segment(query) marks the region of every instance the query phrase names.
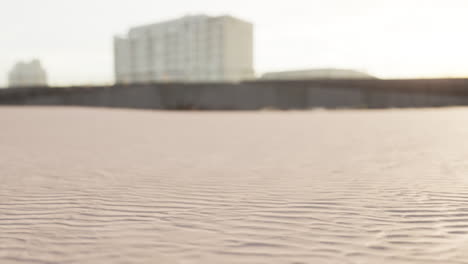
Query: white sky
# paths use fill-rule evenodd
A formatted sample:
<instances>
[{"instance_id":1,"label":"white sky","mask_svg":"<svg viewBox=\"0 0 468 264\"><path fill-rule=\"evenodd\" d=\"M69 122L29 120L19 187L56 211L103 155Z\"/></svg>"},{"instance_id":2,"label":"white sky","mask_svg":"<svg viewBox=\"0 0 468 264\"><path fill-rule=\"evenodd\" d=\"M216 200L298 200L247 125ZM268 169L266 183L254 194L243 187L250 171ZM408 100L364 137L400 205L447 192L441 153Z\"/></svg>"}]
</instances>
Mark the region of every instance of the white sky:
<instances>
[{"instance_id":1,"label":"white sky","mask_svg":"<svg viewBox=\"0 0 468 264\"><path fill-rule=\"evenodd\" d=\"M59 0L0 0L0 86L5 86L7 73L16 61L39 58L45 66L52 84L61 85L103 83L111 83L113 79L112 35L125 33L130 27L179 17L188 14L203 14L213 15L230 14L252 22L255 26L255 70L260 74L267 71L322 67L339 67L363 70L383 78L430 77L459 77L468 76L468 0L291 0L285 1L261 0Z\"/></svg>"}]
</instances>

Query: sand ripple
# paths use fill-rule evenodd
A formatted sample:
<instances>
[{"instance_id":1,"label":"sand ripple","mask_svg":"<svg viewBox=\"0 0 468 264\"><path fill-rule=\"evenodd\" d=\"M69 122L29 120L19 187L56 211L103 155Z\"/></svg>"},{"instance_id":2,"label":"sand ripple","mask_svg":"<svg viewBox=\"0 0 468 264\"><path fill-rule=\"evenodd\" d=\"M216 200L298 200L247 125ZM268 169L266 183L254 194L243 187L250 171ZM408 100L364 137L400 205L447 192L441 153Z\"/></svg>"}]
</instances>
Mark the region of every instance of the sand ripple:
<instances>
[{"instance_id":1,"label":"sand ripple","mask_svg":"<svg viewBox=\"0 0 468 264\"><path fill-rule=\"evenodd\" d=\"M468 263L468 123L468 109L312 112L220 113L177 113L69 108L0 108L0 263L302 263Z\"/></svg>"}]
</instances>

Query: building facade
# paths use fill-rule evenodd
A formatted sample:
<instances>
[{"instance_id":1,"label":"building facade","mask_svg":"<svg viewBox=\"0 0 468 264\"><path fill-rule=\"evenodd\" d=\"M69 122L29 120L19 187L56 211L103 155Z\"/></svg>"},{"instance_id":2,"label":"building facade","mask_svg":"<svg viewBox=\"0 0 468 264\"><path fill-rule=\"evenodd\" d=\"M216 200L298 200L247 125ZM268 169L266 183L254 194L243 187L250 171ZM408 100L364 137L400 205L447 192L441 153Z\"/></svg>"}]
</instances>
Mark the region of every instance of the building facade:
<instances>
[{"instance_id":1,"label":"building facade","mask_svg":"<svg viewBox=\"0 0 468 264\"><path fill-rule=\"evenodd\" d=\"M120 84L168 81L198 82L219 81L237 81L254 78L253 63L253 25L249 23L230 16L213 17L202 15L188 16L174 20L130 29L126 37L114 37L115 73L116 83Z\"/></svg>"},{"instance_id":2,"label":"building facade","mask_svg":"<svg viewBox=\"0 0 468 264\"><path fill-rule=\"evenodd\" d=\"M47 86L47 75L39 60L33 60L29 63L25 62L18 62L13 68L10 72L8 77L9 87L22 87Z\"/></svg>"}]
</instances>

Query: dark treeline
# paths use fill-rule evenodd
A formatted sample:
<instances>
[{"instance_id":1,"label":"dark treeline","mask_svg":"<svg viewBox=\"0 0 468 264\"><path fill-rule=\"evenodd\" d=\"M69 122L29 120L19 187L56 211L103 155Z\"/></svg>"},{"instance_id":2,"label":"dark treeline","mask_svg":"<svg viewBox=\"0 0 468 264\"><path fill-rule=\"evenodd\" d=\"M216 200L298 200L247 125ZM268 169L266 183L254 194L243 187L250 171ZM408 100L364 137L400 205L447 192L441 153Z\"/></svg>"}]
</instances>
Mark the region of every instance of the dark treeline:
<instances>
[{"instance_id":1,"label":"dark treeline","mask_svg":"<svg viewBox=\"0 0 468 264\"><path fill-rule=\"evenodd\" d=\"M237 83L160 83L86 87L39 87L0 89L0 105L58 105L112 107L150 109L179 110L243 110L276 109L343 108L392 108L415 107L432 107L468 105L468 79L432 79L410 80L386 80L371 79L367 80L327 80L257 81Z\"/></svg>"}]
</instances>

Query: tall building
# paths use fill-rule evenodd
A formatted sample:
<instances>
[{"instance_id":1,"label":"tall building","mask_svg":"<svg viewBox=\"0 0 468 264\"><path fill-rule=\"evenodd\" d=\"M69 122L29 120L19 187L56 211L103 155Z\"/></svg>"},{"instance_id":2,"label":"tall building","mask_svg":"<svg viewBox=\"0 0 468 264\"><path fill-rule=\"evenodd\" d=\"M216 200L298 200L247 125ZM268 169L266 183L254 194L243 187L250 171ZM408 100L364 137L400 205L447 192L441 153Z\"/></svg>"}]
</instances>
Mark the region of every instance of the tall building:
<instances>
[{"instance_id":1,"label":"tall building","mask_svg":"<svg viewBox=\"0 0 468 264\"><path fill-rule=\"evenodd\" d=\"M130 29L126 37L114 37L115 73L116 82L120 84L162 81L183 81L192 82L215 81L237 81L254 78L253 63L253 24L228 16L211 17L204 15L196 16L186 16L182 18L150 25L137 27Z\"/></svg>"},{"instance_id":2,"label":"tall building","mask_svg":"<svg viewBox=\"0 0 468 264\"><path fill-rule=\"evenodd\" d=\"M29 63L25 62L18 62L13 68L10 72L8 77L9 83L9 87L24 87L43 86L47 86L47 75L39 60L33 60Z\"/></svg>"}]
</instances>

